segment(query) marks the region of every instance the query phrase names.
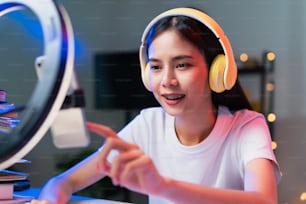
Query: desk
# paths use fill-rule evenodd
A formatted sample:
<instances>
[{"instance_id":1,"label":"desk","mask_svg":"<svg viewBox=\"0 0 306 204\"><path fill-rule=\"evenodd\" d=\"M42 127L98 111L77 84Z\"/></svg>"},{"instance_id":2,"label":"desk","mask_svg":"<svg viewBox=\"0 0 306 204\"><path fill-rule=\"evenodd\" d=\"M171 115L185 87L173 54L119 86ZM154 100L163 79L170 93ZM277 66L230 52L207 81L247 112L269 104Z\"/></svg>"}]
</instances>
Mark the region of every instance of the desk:
<instances>
[{"instance_id":1,"label":"desk","mask_svg":"<svg viewBox=\"0 0 306 204\"><path fill-rule=\"evenodd\" d=\"M96 199L88 197L81 196L77 196L73 195L71 198L71 201L70 199L69 204L129 204L125 202L113 201L101 199ZM39 194L40 190L39 188L31 188L24 191L15 192L14 194L22 196L29 196L35 198L37 198Z\"/></svg>"}]
</instances>

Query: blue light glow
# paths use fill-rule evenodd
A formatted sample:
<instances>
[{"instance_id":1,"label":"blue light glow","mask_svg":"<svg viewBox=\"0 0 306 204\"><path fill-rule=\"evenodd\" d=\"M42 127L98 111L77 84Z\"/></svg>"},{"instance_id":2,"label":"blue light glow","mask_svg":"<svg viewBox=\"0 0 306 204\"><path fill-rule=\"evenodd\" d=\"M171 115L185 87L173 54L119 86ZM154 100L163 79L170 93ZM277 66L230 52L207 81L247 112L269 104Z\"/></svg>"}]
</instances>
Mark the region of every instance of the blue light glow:
<instances>
[{"instance_id":1,"label":"blue light glow","mask_svg":"<svg viewBox=\"0 0 306 204\"><path fill-rule=\"evenodd\" d=\"M15 11L7 14L6 16L11 19L17 22L29 36L31 36L39 40L43 40L43 35L42 28L38 19L35 15L27 10L18 10L20 11Z\"/></svg>"}]
</instances>

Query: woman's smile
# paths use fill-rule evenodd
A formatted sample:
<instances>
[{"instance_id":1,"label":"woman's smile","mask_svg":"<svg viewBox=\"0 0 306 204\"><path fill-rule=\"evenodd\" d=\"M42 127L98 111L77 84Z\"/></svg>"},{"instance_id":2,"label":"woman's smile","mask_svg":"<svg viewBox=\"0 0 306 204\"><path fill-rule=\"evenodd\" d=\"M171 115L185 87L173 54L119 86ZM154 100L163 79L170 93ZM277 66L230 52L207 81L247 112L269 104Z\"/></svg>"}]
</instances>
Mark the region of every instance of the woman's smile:
<instances>
[{"instance_id":1,"label":"woman's smile","mask_svg":"<svg viewBox=\"0 0 306 204\"><path fill-rule=\"evenodd\" d=\"M179 103L185 98L185 94L162 94L163 98L164 96L165 102L169 105L175 105Z\"/></svg>"}]
</instances>

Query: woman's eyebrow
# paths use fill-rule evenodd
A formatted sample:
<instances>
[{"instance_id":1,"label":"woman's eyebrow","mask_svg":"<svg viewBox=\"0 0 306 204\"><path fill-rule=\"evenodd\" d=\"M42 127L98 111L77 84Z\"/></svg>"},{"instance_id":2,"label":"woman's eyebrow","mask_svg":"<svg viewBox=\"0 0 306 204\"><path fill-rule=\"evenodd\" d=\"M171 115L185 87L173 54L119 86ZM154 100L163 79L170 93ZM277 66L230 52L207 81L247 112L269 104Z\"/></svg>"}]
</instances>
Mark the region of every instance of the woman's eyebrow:
<instances>
[{"instance_id":1,"label":"woman's eyebrow","mask_svg":"<svg viewBox=\"0 0 306 204\"><path fill-rule=\"evenodd\" d=\"M160 62L160 60L155 58L148 58L148 62Z\"/></svg>"},{"instance_id":2,"label":"woman's eyebrow","mask_svg":"<svg viewBox=\"0 0 306 204\"><path fill-rule=\"evenodd\" d=\"M179 55L172 58L173 61L185 59L193 59L193 57L189 55ZM148 62L159 62L162 61L156 58L150 58L149 57Z\"/></svg>"},{"instance_id":3,"label":"woman's eyebrow","mask_svg":"<svg viewBox=\"0 0 306 204\"><path fill-rule=\"evenodd\" d=\"M175 60L188 59L192 59L193 57L189 55L180 55L176 56L172 59Z\"/></svg>"}]
</instances>

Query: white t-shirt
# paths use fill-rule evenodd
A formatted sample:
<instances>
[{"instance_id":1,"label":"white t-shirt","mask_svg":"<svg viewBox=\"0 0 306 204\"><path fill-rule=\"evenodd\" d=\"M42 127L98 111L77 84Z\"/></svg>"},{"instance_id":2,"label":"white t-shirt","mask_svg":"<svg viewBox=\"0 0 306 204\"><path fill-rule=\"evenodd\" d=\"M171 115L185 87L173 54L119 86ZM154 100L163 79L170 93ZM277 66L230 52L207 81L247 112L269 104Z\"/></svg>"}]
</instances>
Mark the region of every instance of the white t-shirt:
<instances>
[{"instance_id":1,"label":"white t-shirt","mask_svg":"<svg viewBox=\"0 0 306 204\"><path fill-rule=\"evenodd\" d=\"M140 114L118 133L119 136L132 143L136 144L148 155L152 158L160 174L166 177L170 177L174 179L217 188L244 190L244 170L247 163L252 160L258 158L266 158L274 161L275 173L278 182L280 178L279 167L272 149L270 133L263 115L253 111L243 110L232 113L225 107L221 106L218 111L218 116L214 128L208 137L199 144L192 146L185 146L180 143L176 135L174 125L174 117L170 116L161 108L150 108L142 110ZM149 196L150 203L159 204L165 204L170 202L160 198Z\"/></svg>"}]
</instances>

